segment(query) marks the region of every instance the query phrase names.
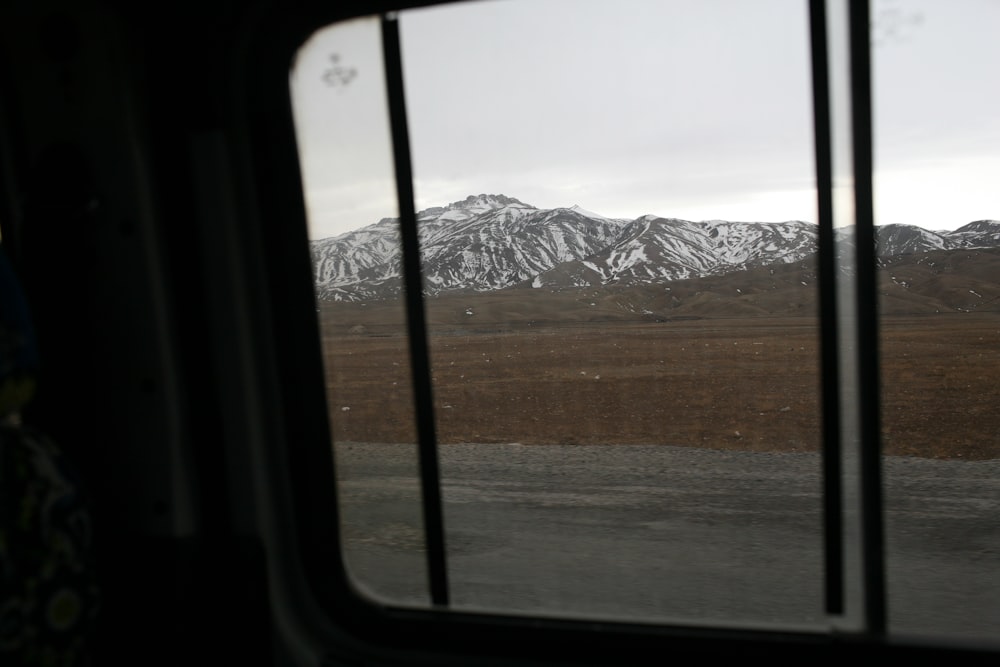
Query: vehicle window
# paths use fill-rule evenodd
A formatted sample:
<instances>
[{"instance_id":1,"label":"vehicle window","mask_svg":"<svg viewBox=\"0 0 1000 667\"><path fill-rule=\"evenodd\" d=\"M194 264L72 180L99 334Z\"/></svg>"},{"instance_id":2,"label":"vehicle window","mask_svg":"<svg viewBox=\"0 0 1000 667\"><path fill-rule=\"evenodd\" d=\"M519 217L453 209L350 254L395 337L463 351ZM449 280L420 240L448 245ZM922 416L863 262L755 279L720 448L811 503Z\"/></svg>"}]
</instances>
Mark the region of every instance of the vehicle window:
<instances>
[{"instance_id":1,"label":"vehicle window","mask_svg":"<svg viewBox=\"0 0 1000 667\"><path fill-rule=\"evenodd\" d=\"M425 290L452 607L649 619L666 618L806 623L823 621L815 248L815 193L805 4L638 3L627 13L607 3L525 2L477 3L402 12L400 26ZM365 77L379 80L379 58L352 54L351 41L372 28L358 22L319 34L303 50L294 80L330 386L345 535L360 583L400 603L419 599L425 592L415 498L413 417L401 320L400 254L392 200L384 97L374 90L357 118L349 119ZM371 178L354 166L359 154L364 168L382 158Z\"/></svg>"},{"instance_id":2,"label":"vehicle window","mask_svg":"<svg viewBox=\"0 0 1000 667\"><path fill-rule=\"evenodd\" d=\"M402 84L395 82L377 16L319 30L300 50L291 79L324 353L344 552L353 584L370 600L394 606L589 619L881 632L884 611L890 632L994 640L1000 597L995 571L997 487L996 391L999 213L994 193L1000 128L986 68L999 54L985 30L995 5L880 0L871 7L872 137L856 110L866 104L848 48L848 13L841 4L829 6L830 120L813 114L822 82L811 68L810 3L790 0L614 3L559 0L497 0L403 10L389 20L399 39ZM419 239L419 285L406 282L405 229ZM428 498L428 483L440 492L440 513Z\"/></svg>"},{"instance_id":3,"label":"vehicle window","mask_svg":"<svg viewBox=\"0 0 1000 667\"><path fill-rule=\"evenodd\" d=\"M896 632L995 639L1000 617L1000 580L996 578L997 511L1000 500L1000 419L995 408L1000 396L994 372L1000 357L1000 205L994 185L1000 173L1000 119L988 111L1000 102L989 64L1000 58L1000 45L979 32L1000 20L1000 6L994 3L959 2L946 5L914 0L874 5L872 58L874 83L875 215L878 226L880 335L882 366L882 427L885 461L889 627Z\"/></svg>"}]
</instances>

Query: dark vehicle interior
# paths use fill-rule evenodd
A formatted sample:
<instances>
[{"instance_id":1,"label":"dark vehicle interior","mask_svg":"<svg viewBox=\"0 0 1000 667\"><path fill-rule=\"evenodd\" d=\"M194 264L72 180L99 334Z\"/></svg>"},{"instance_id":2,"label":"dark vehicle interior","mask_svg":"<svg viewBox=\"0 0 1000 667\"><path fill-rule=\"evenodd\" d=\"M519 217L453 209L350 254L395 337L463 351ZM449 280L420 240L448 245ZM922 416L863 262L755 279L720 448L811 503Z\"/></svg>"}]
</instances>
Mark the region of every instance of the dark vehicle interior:
<instances>
[{"instance_id":1,"label":"dark vehicle interior","mask_svg":"<svg viewBox=\"0 0 1000 667\"><path fill-rule=\"evenodd\" d=\"M318 28L359 16L383 16L389 83L401 75L392 63L393 12L424 4L400 0L182 1L152 5L111 0L4 0L0 14L0 220L3 249L23 287L38 343L37 389L21 410L21 422L50 437L78 474L90 516L92 575L100 595L81 602L93 616L74 637L55 636L60 653L18 653L5 617L5 666L31 654L31 664L154 665L618 665L760 660L768 664L997 664L1000 645L888 633L880 542L877 401L868 400L878 381L871 256L859 250L856 335L862 372L857 422L862 444L865 552L858 623L811 633L740 626L645 624L449 609L441 524L432 430L418 417L432 603L415 608L373 603L353 589L344 570L337 516L337 494L301 180L288 83L297 48ZM832 121L826 43L849 33L828 34L827 12L844 11L851 36L850 100L859 249L871 225L867 3L811 1L817 173L821 227L830 236ZM404 121L397 110L392 117L401 219L413 218ZM420 300L408 303L419 387ZM835 572L827 579L830 617L837 617L843 582ZM829 238L820 271L833 272ZM828 487L828 511L835 513L839 490ZM835 308L829 292L820 302L828 313ZM836 417L828 426L831 439L839 437ZM419 266L407 278L419 285ZM403 105L390 91L389 105Z\"/></svg>"}]
</instances>

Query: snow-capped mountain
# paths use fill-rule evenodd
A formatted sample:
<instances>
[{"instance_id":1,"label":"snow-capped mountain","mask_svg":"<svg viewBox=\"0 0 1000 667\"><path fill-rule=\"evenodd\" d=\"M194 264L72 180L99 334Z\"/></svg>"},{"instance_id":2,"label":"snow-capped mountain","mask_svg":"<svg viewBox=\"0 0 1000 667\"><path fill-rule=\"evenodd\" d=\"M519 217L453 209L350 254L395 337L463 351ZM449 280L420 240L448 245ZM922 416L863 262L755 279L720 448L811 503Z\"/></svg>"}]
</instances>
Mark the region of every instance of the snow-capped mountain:
<instances>
[{"instance_id":1,"label":"snow-capped mountain","mask_svg":"<svg viewBox=\"0 0 1000 667\"><path fill-rule=\"evenodd\" d=\"M478 195L446 206L427 209L418 213L418 234L420 241L425 288L430 293L453 290L489 291L523 283L558 264L588 257L613 245L628 221L603 217L580 208L539 209L512 198L501 195ZM399 294L402 268L398 227L396 219L384 219L376 224L332 238L312 242L312 251L317 289L321 298L340 300L374 299Z\"/></svg>"},{"instance_id":2,"label":"snow-capped mountain","mask_svg":"<svg viewBox=\"0 0 1000 667\"><path fill-rule=\"evenodd\" d=\"M792 263L810 257L817 249L817 227L803 220L773 223L712 220L697 222L648 215L632 220L605 217L578 207L540 209L508 196L480 194L445 206L426 209L417 214L425 290L430 294L451 291L492 291L514 286L549 288L645 285L698 277L716 276L761 266ZM311 243L317 295L324 300L351 301L378 299L398 295L401 288L401 253L397 219L387 218L367 227ZM1000 246L1000 221L976 221L952 232L934 232L910 225L888 225L878 228L879 256L886 257L938 249ZM847 251L851 242L846 241L840 250Z\"/></svg>"},{"instance_id":3,"label":"snow-capped mountain","mask_svg":"<svg viewBox=\"0 0 1000 667\"><path fill-rule=\"evenodd\" d=\"M533 287L551 287L661 283L682 279L722 274L751 267L775 263L789 263L803 259L816 250L816 227L810 223L795 221L780 223L738 223L722 221L694 222L647 215L626 224L612 244L597 253L553 268L536 276L531 283Z\"/></svg>"}]
</instances>

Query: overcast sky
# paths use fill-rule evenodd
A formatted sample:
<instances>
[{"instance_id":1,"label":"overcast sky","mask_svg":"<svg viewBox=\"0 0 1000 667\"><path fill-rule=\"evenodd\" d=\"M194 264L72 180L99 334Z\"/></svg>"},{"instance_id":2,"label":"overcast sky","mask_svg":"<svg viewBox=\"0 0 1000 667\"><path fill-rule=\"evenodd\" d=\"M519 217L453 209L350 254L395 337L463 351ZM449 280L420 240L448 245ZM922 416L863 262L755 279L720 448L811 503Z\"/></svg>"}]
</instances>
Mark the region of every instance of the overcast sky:
<instances>
[{"instance_id":1,"label":"overcast sky","mask_svg":"<svg viewBox=\"0 0 1000 667\"><path fill-rule=\"evenodd\" d=\"M621 0L612 3L575 0L486 0L403 12L400 22L417 209L443 205L479 193L505 194L541 208L577 205L610 217L632 218L649 213L692 220L721 219L749 221L816 220L807 11L805 0ZM1000 219L1000 88L995 81L1000 58L1000 0L876 0L872 3L876 138L876 220L949 230L981 218ZM317 32L301 49L291 79L312 238L332 236L397 215L378 21L358 20Z\"/></svg>"}]
</instances>

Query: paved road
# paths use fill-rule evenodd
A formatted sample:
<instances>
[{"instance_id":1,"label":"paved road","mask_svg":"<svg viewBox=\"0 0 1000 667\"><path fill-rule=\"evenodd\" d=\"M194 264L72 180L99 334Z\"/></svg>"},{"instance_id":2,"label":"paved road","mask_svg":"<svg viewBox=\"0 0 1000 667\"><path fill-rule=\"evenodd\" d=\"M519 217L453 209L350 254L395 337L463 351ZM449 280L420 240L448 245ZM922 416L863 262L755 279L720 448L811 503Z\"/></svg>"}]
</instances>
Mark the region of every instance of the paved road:
<instances>
[{"instance_id":1,"label":"paved road","mask_svg":"<svg viewBox=\"0 0 1000 667\"><path fill-rule=\"evenodd\" d=\"M719 621L828 627L822 600L823 577L819 463L817 455L722 452L662 446L531 446L509 445L452 445L441 448L451 598L456 608L581 615L600 618L663 621ZM891 625L896 631L996 638L1000 611L1000 462L943 462L893 458L885 463ZM408 446L341 444L337 452L347 550L353 574L374 596L402 604L426 602L415 450Z\"/></svg>"}]
</instances>

